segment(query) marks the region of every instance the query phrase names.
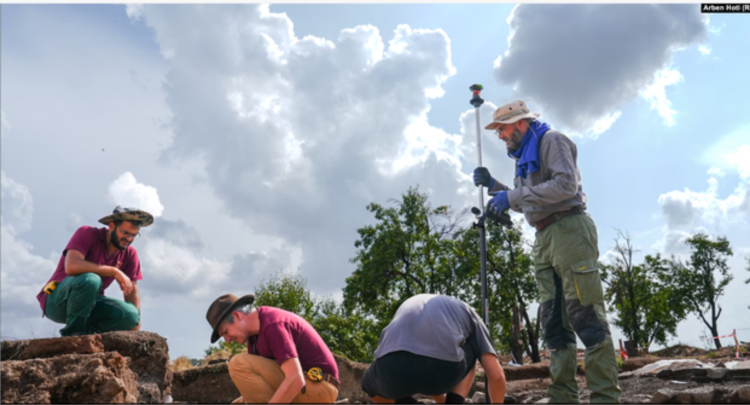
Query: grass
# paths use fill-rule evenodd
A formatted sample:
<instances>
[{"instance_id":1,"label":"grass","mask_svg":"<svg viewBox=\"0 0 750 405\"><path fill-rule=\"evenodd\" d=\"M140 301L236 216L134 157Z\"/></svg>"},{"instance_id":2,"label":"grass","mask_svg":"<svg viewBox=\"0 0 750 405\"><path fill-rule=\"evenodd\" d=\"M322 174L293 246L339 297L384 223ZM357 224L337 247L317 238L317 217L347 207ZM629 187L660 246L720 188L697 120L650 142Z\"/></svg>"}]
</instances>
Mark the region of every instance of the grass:
<instances>
[{"instance_id":1,"label":"grass","mask_svg":"<svg viewBox=\"0 0 750 405\"><path fill-rule=\"evenodd\" d=\"M183 355L170 362L169 369L173 372L181 371L193 368L191 361L188 357Z\"/></svg>"}]
</instances>

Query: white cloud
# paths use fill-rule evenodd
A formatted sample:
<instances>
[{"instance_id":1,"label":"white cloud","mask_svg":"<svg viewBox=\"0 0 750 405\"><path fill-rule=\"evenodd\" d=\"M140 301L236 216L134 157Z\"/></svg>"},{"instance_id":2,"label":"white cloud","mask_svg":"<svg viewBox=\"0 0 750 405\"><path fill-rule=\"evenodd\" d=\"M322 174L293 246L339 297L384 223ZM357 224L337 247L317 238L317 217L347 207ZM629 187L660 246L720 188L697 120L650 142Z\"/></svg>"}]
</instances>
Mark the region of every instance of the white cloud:
<instances>
[{"instance_id":1,"label":"white cloud","mask_svg":"<svg viewBox=\"0 0 750 405\"><path fill-rule=\"evenodd\" d=\"M722 178L727 174L723 172L721 168L713 167L706 172L710 175L718 178Z\"/></svg>"},{"instance_id":2,"label":"white cloud","mask_svg":"<svg viewBox=\"0 0 750 405\"><path fill-rule=\"evenodd\" d=\"M662 256L667 257L674 255L679 258L686 258L690 253L690 247L684 242L692 236L692 233L681 231L666 231L663 236L662 239L658 240L651 248L659 252ZM701 231L705 232L705 228L701 228L695 232Z\"/></svg>"},{"instance_id":3,"label":"white cloud","mask_svg":"<svg viewBox=\"0 0 750 405\"><path fill-rule=\"evenodd\" d=\"M28 188L25 185L17 183L12 179L7 177L4 171L0 171L1 179L2 210L3 226L10 229L16 234L28 231L31 227L33 212L33 199Z\"/></svg>"},{"instance_id":4,"label":"white cloud","mask_svg":"<svg viewBox=\"0 0 750 405\"><path fill-rule=\"evenodd\" d=\"M302 275L315 274L309 278L311 287L323 289L325 294L343 286L344 276L353 270L347 259L355 255L356 229L372 220L365 208L372 201L383 203L404 193L409 186L420 185L421 192L431 191L436 204L464 205L467 197L460 192L470 181L460 172L462 138L431 127L425 119L429 99L443 95L442 85L455 71L450 59L450 40L442 30L415 29L400 24L386 42L374 26L359 26L341 31L336 42L311 36L300 39L295 36L292 23L285 14L270 13L267 6L237 5L223 7L203 6L166 7L144 4L142 19L154 29L161 51L172 55L166 99L173 115L171 146L162 154L167 162L178 162L195 157L205 160L208 182L230 214L258 233L280 238L286 246L302 249ZM203 33L197 37L189 34L197 29ZM336 285L324 280L340 280Z\"/></svg>"},{"instance_id":5,"label":"white cloud","mask_svg":"<svg viewBox=\"0 0 750 405\"><path fill-rule=\"evenodd\" d=\"M710 148L711 160L735 171L739 174L740 181L731 194L722 199L718 194L719 180L726 177L726 173L719 167L713 167L708 170L709 177L708 181L709 185L706 191L692 191L686 188L682 191L670 191L659 196L658 200L662 213L667 218L667 229L690 228L700 220L707 224L716 224L725 225L744 224L750 217L750 158L750 144L737 146L733 136L719 140L718 144Z\"/></svg>"},{"instance_id":6,"label":"white cloud","mask_svg":"<svg viewBox=\"0 0 750 405\"><path fill-rule=\"evenodd\" d=\"M126 7L126 13L132 23L138 20L142 17L143 11L143 5L141 4L127 4Z\"/></svg>"},{"instance_id":7,"label":"white cloud","mask_svg":"<svg viewBox=\"0 0 750 405\"><path fill-rule=\"evenodd\" d=\"M590 138L595 139L600 135L607 131L621 116L621 111L617 111L606 115L598 119L584 135Z\"/></svg>"},{"instance_id":8,"label":"white cloud","mask_svg":"<svg viewBox=\"0 0 750 405\"><path fill-rule=\"evenodd\" d=\"M3 336L16 337L28 335L36 326L38 331L42 324L36 319L41 319L41 309L35 297L55 268L54 262L34 254L32 245L18 237L18 233L30 230L33 211L33 201L27 187L12 180L2 171L2 217L0 221L1 243L0 260L2 299L2 330Z\"/></svg>"},{"instance_id":9,"label":"white cloud","mask_svg":"<svg viewBox=\"0 0 750 405\"><path fill-rule=\"evenodd\" d=\"M160 201L156 188L142 184L137 182L133 174L129 172L125 172L110 184L109 189L109 195L117 205L142 209L150 213L155 217L161 216L164 208Z\"/></svg>"},{"instance_id":10,"label":"white cloud","mask_svg":"<svg viewBox=\"0 0 750 405\"><path fill-rule=\"evenodd\" d=\"M223 262L202 257L189 248L175 245L166 240L158 238L153 238L142 244L139 250L139 258L143 261L144 281L148 280L147 289L155 296L163 294L186 294L193 297L207 297L209 293L213 292L216 285L225 283L231 270L231 263Z\"/></svg>"},{"instance_id":11,"label":"white cloud","mask_svg":"<svg viewBox=\"0 0 750 405\"><path fill-rule=\"evenodd\" d=\"M519 4L508 19L511 31L508 50L495 61L494 75L500 83L513 86L519 98L535 103L545 115L565 130L597 137L617 119L622 108L642 93L670 126L674 121L674 113L664 93L664 86L676 83L679 72L667 69L673 53L687 46L705 40L707 20L694 5L661 4Z\"/></svg>"},{"instance_id":12,"label":"white cloud","mask_svg":"<svg viewBox=\"0 0 750 405\"><path fill-rule=\"evenodd\" d=\"M664 119L665 126L674 126L676 111L671 108L671 102L667 99L665 86L674 85L680 82L683 78L679 71L669 68L665 68L656 72L654 82L641 90L640 94L645 100L650 102L651 108L656 110Z\"/></svg>"},{"instance_id":13,"label":"white cloud","mask_svg":"<svg viewBox=\"0 0 750 405\"><path fill-rule=\"evenodd\" d=\"M712 50L713 49L709 46L699 46L698 49L702 55L703 54L704 56L708 56L711 54Z\"/></svg>"}]
</instances>

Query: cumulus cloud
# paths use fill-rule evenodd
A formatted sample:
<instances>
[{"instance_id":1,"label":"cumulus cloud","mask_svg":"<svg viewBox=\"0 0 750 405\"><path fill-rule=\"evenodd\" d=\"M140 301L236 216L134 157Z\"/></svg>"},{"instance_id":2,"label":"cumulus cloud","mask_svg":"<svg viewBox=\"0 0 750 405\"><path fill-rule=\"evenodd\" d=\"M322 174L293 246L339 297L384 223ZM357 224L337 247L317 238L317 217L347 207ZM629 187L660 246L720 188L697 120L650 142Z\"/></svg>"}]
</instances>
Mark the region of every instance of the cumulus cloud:
<instances>
[{"instance_id":1,"label":"cumulus cloud","mask_svg":"<svg viewBox=\"0 0 750 405\"><path fill-rule=\"evenodd\" d=\"M0 171L1 183L2 208L3 226L7 227L15 233L21 233L30 230L33 212L33 199L28 188L24 185L16 182L12 179L6 176L5 171Z\"/></svg>"},{"instance_id":2,"label":"cumulus cloud","mask_svg":"<svg viewBox=\"0 0 750 405\"><path fill-rule=\"evenodd\" d=\"M271 13L267 5L253 5L164 7L150 4L143 7L143 20L154 29L162 54L169 58L171 68L166 81L167 101L174 118L171 123L174 139L161 158L169 164L198 156L206 162L207 180L231 215L242 220L254 232L280 238L292 249L302 250L301 273L309 279L311 287L332 291L343 286L324 281L341 280L353 270L348 260L355 255L356 229L373 221L365 207L372 201L384 203L417 184L437 204L465 205L470 181L459 171L462 139L429 126L425 119L430 99L442 95L442 83L455 72L450 59L450 40L443 31L398 26L387 42L375 26L359 26L342 30L336 41L312 36L297 39L287 15Z\"/></svg>"},{"instance_id":3,"label":"cumulus cloud","mask_svg":"<svg viewBox=\"0 0 750 405\"><path fill-rule=\"evenodd\" d=\"M3 316L2 321L3 336L15 337L28 335L36 326L37 332L42 325L36 318L41 319L41 309L36 297L56 265L53 261L34 254L32 245L19 238L19 233L30 229L33 211L33 201L27 187L14 181L2 172L2 216L0 220L1 244L0 260Z\"/></svg>"},{"instance_id":4,"label":"cumulus cloud","mask_svg":"<svg viewBox=\"0 0 750 405\"><path fill-rule=\"evenodd\" d=\"M662 214L667 218L667 228L670 230L690 228L699 221L703 221L708 224L727 224L745 223L750 217L750 160L746 157L750 156L750 144L740 145L729 149L722 147L733 143L726 140L720 140L719 145L711 148L713 160L721 163L739 174L740 181L731 194L722 199L718 194L720 179L725 178L726 172L717 167L713 167L708 170L709 177L708 181L709 185L706 191L692 191L686 188L682 191L670 191L659 196L658 201Z\"/></svg>"},{"instance_id":5,"label":"cumulus cloud","mask_svg":"<svg viewBox=\"0 0 750 405\"><path fill-rule=\"evenodd\" d=\"M109 194L113 201L118 205L142 209L150 213L155 217L161 216L164 208L159 199L157 189L153 187L138 183L133 174L129 172L125 172L110 184L109 189Z\"/></svg>"},{"instance_id":6,"label":"cumulus cloud","mask_svg":"<svg viewBox=\"0 0 750 405\"><path fill-rule=\"evenodd\" d=\"M172 229L157 232L158 227L168 222L162 221L154 224L154 230L144 240L138 250L142 265L144 277L143 287L144 293L156 299L173 296L187 296L206 300L227 292L242 294L253 291L257 286L262 274L267 274L273 271L284 268L286 257L281 250L234 255L230 260L216 260L207 255L203 245L199 241L176 237L174 231L185 225L178 223L172 223Z\"/></svg>"},{"instance_id":7,"label":"cumulus cloud","mask_svg":"<svg viewBox=\"0 0 750 405\"><path fill-rule=\"evenodd\" d=\"M595 137L615 122L621 109L640 94L663 116L667 125L673 124L674 114L663 88L678 82L681 77L679 72L669 67L673 52L706 39L707 20L694 5L660 4L521 4L516 6L507 21L510 26L509 49L496 60L494 72L499 83L512 85L519 96L535 104L554 122L564 128Z\"/></svg>"},{"instance_id":8,"label":"cumulus cloud","mask_svg":"<svg viewBox=\"0 0 750 405\"><path fill-rule=\"evenodd\" d=\"M126 12L127 16L132 20L130 21L136 21L140 19L142 15L143 11L143 5L141 4L127 4L126 7Z\"/></svg>"},{"instance_id":9,"label":"cumulus cloud","mask_svg":"<svg viewBox=\"0 0 750 405\"><path fill-rule=\"evenodd\" d=\"M673 255L682 258L689 256L690 252L689 246L684 242L692 236L692 233L681 231L667 231L662 238L651 247L666 257ZM699 228L696 233L701 231L708 233L705 228Z\"/></svg>"}]
</instances>

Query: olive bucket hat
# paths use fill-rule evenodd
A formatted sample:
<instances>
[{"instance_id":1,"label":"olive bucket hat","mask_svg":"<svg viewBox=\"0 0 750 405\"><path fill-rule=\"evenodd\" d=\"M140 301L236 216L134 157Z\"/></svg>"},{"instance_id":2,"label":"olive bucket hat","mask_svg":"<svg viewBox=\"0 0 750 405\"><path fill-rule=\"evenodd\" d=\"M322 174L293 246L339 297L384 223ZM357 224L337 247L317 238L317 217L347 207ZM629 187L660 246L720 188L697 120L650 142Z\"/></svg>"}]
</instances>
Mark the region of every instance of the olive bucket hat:
<instances>
[{"instance_id":1,"label":"olive bucket hat","mask_svg":"<svg viewBox=\"0 0 750 405\"><path fill-rule=\"evenodd\" d=\"M232 294L225 294L216 299L210 306L206 315L206 318L213 330L211 337L211 344L215 343L220 337L217 329L224 318L233 311L232 310L243 305L252 304L255 298L253 294L249 294L239 298Z\"/></svg>"},{"instance_id":2,"label":"olive bucket hat","mask_svg":"<svg viewBox=\"0 0 750 405\"><path fill-rule=\"evenodd\" d=\"M153 216L147 212L136 208L124 207L117 205L114 209L112 214L104 217L99 220L100 223L107 225L111 222L122 221L140 221L142 227L146 227L150 225L154 222Z\"/></svg>"}]
</instances>

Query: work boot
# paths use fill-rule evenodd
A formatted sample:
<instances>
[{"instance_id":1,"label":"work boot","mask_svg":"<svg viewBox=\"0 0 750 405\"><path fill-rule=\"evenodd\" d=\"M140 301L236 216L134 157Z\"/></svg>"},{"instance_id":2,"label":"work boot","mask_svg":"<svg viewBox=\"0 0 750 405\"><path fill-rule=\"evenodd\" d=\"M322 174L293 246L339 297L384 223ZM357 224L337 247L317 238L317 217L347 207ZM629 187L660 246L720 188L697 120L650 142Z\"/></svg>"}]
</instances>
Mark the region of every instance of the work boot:
<instances>
[{"instance_id":1,"label":"work boot","mask_svg":"<svg viewBox=\"0 0 750 405\"><path fill-rule=\"evenodd\" d=\"M549 397L549 403L579 403L579 392L576 378L577 364L576 353L577 349L575 344L568 344L566 349L550 349L550 376L553 383L547 388L547 393Z\"/></svg>"},{"instance_id":2,"label":"work boot","mask_svg":"<svg viewBox=\"0 0 750 405\"><path fill-rule=\"evenodd\" d=\"M592 392L590 399L590 403L619 403L619 398L621 390L618 384L618 378L619 374L614 347L611 335L608 335L605 340L598 344L586 349L585 354L585 365L587 386Z\"/></svg>"}]
</instances>

